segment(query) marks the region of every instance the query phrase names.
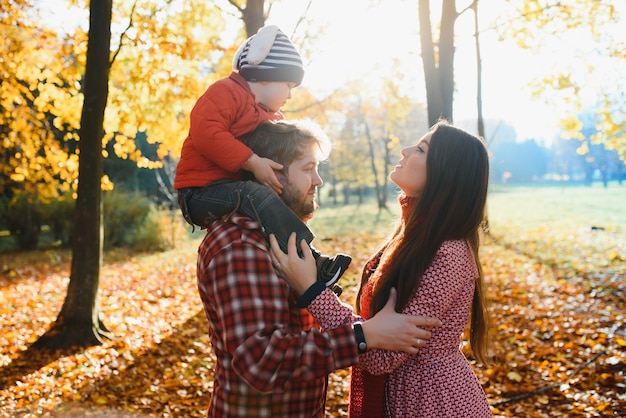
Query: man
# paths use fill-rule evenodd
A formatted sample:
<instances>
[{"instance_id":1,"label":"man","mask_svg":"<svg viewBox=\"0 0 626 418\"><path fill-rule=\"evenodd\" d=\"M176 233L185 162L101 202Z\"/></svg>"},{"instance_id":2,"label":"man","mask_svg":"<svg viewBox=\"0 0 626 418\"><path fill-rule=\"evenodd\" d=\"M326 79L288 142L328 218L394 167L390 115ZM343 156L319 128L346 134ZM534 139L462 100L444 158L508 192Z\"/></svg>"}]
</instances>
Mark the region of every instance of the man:
<instances>
[{"instance_id":1,"label":"man","mask_svg":"<svg viewBox=\"0 0 626 418\"><path fill-rule=\"evenodd\" d=\"M277 274L273 266L268 243L258 222L235 213L210 225L199 249L197 272L199 291L210 326L210 339L217 358L213 395L208 412L208 417L324 417L327 374L358 363L359 347L378 348L416 353L420 341L430 338L430 333L417 327L437 326L436 320L401 315L395 312L391 301L384 310L357 329L348 324L321 330L307 310L298 308L296 294ZM270 158L285 167L277 175L284 187L280 198L303 220L311 219L315 206L315 194L322 181L318 173L318 163L327 156L330 148L327 138L312 125L282 121L264 123L244 140L261 157ZM263 201L254 203L261 207Z\"/></svg>"}]
</instances>

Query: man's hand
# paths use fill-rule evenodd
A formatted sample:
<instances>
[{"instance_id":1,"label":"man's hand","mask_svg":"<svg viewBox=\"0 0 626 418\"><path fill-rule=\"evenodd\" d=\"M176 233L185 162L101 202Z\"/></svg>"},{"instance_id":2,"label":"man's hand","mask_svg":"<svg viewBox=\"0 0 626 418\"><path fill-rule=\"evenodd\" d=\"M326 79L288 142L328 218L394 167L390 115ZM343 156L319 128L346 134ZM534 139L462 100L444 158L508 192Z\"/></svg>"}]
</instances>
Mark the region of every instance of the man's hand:
<instances>
[{"instance_id":1,"label":"man's hand","mask_svg":"<svg viewBox=\"0 0 626 418\"><path fill-rule=\"evenodd\" d=\"M304 258L300 258L296 249L296 234L295 232L290 235L288 242L288 253L284 253L281 249L274 234L270 234L271 255L275 267L280 273L282 278L300 295L304 293L311 285L315 283L317 275L317 267L311 251L304 238L300 243Z\"/></svg>"},{"instance_id":2,"label":"man's hand","mask_svg":"<svg viewBox=\"0 0 626 418\"><path fill-rule=\"evenodd\" d=\"M244 169L253 173L258 182L274 191L278 194L282 193L283 186L279 181L275 173L275 170L280 170L284 167L282 165L270 159L260 157L256 154L253 154L243 166Z\"/></svg>"},{"instance_id":3,"label":"man's hand","mask_svg":"<svg viewBox=\"0 0 626 418\"><path fill-rule=\"evenodd\" d=\"M373 317L362 323L362 327L367 345L369 349L381 349L391 351L400 351L415 355L431 336L430 328L442 326L441 321L436 318L402 314L395 311L395 306L397 297L395 288L391 290L389 298L385 306ZM300 258L296 250L296 233L291 233L288 242L288 254L282 251L274 235L270 235L271 256L275 267L294 290L300 295L315 283L317 272L315 262L310 249L304 239L300 243L304 258Z\"/></svg>"},{"instance_id":4,"label":"man's hand","mask_svg":"<svg viewBox=\"0 0 626 418\"><path fill-rule=\"evenodd\" d=\"M383 309L378 312L375 316L366 321L362 325L366 342L369 349L377 348L392 351L401 351L411 354L415 354L425 345L427 340L431 338L431 333L427 328L438 327L443 324L436 318L400 314L395 311L396 296L396 289L392 289L388 300Z\"/></svg>"}]
</instances>

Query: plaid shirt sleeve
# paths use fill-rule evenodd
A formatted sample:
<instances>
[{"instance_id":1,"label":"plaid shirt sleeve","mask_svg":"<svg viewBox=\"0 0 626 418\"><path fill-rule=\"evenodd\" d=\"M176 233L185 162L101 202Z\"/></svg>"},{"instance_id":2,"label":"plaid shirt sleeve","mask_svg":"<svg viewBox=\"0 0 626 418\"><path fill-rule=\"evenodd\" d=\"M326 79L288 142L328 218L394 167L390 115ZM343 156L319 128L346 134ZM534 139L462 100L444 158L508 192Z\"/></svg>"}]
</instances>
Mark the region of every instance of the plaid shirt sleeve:
<instances>
[{"instance_id":1,"label":"plaid shirt sleeve","mask_svg":"<svg viewBox=\"0 0 626 418\"><path fill-rule=\"evenodd\" d=\"M216 323L212 324L212 331L224 347L214 347L232 355L232 368L238 376L259 392L273 392L286 390L292 382L318 379L337 369L351 366L358 361L357 347L350 324L332 329L320 329L306 310L298 309L285 281L275 274L267 245L258 232L237 228L230 228L231 235L222 236L215 242L201 244L198 265L199 288L205 308L214 310ZM207 246L219 250L208 251Z\"/></svg>"}]
</instances>

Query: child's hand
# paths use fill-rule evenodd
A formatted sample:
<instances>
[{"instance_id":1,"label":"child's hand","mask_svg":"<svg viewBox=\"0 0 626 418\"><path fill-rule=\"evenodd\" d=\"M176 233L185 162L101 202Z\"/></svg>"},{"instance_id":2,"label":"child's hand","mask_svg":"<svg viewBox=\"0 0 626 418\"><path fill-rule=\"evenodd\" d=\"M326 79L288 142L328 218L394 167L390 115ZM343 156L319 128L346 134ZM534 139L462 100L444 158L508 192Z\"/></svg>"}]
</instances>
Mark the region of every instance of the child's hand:
<instances>
[{"instance_id":1,"label":"child's hand","mask_svg":"<svg viewBox=\"0 0 626 418\"><path fill-rule=\"evenodd\" d=\"M280 170L284 167L281 164L277 163L270 159L260 157L254 153L244 165L243 168L253 173L258 182L269 188L278 194L282 193L283 186L279 181L274 170Z\"/></svg>"}]
</instances>

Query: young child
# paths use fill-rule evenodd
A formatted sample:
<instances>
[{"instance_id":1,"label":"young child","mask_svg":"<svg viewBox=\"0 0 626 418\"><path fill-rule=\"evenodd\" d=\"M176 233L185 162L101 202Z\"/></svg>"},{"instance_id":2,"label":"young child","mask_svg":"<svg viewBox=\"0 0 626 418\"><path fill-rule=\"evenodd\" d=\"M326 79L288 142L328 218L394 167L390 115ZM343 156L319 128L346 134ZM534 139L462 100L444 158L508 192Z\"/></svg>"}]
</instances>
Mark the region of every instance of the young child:
<instances>
[{"instance_id":1,"label":"young child","mask_svg":"<svg viewBox=\"0 0 626 418\"><path fill-rule=\"evenodd\" d=\"M276 193L282 193L282 187L273 170L281 170L283 166L267 158L261 158L239 140L244 135L252 131L261 123L268 120L279 120L284 118L279 110L291 96L291 90L301 84L304 73L301 57L290 39L276 26L265 26L241 45L233 58L233 71L230 76L214 82L198 100L191 111L189 133L183 144L180 161L177 166L174 186L178 191L180 208L187 222L203 227L229 213L237 212L259 221L267 235L274 233L282 249L286 252L288 237L292 232L296 232L298 240L305 239L310 246L314 236L308 227L287 207ZM324 281L327 286L334 286L351 262L351 258L343 253L330 258L311 247L317 263L318 279ZM242 180L242 169L253 173L258 182Z\"/></svg>"}]
</instances>

